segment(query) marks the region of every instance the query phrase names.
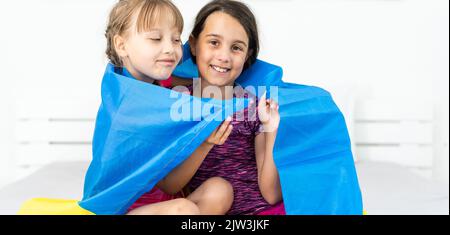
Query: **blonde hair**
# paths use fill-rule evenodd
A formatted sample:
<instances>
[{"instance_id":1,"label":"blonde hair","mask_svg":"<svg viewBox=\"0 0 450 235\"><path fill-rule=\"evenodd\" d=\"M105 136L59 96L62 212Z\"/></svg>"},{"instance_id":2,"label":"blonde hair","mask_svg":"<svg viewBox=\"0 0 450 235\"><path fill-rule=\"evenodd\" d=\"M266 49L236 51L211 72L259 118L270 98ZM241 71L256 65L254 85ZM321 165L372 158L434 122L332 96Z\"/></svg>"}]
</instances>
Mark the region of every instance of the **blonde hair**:
<instances>
[{"instance_id":1,"label":"blonde hair","mask_svg":"<svg viewBox=\"0 0 450 235\"><path fill-rule=\"evenodd\" d=\"M120 0L113 8L110 13L108 25L105 34L107 41L107 45L106 54L111 63L122 68L123 64L115 49L114 40L115 35L125 35L127 31L131 28L134 14L138 13L136 21L136 29L138 33L149 30L161 17L171 17L175 27L177 27L180 33L183 31L184 23L182 16L178 8L169 0Z\"/></svg>"}]
</instances>

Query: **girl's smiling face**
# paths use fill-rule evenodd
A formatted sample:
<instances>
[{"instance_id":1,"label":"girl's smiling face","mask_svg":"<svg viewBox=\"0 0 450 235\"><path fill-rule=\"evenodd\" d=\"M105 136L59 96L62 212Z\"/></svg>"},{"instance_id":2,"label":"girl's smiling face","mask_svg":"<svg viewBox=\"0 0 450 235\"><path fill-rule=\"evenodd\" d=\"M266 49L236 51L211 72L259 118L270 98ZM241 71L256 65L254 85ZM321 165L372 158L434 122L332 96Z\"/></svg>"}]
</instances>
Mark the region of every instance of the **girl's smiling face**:
<instances>
[{"instance_id":1,"label":"girl's smiling face","mask_svg":"<svg viewBox=\"0 0 450 235\"><path fill-rule=\"evenodd\" d=\"M124 65L134 77L140 80L152 83L155 80L166 80L171 74L180 60L182 55L182 46L180 38L180 33L178 28L174 26L174 22L168 17L162 16L149 30L142 32L138 32L136 28L136 24L130 29L126 37L117 38L118 46L117 50L123 61Z\"/></svg>"},{"instance_id":2,"label":"girl's smiling face","mask_svg":"<svg viewBox=\"0 0 450 235\"><path fill-rule=\"evenodd\" d=\"M191 37L190 42L192 54L196 57L196 63L198 67L201 79L209 85L217 86L221 87L226 86L232 86L234 82L242 72L249 53L248 52L249 39L245 30L237 20L228 14L221 12L215 12L208 17L204 24L204 28L197 39Z\"/></svg>"}]
</instances>

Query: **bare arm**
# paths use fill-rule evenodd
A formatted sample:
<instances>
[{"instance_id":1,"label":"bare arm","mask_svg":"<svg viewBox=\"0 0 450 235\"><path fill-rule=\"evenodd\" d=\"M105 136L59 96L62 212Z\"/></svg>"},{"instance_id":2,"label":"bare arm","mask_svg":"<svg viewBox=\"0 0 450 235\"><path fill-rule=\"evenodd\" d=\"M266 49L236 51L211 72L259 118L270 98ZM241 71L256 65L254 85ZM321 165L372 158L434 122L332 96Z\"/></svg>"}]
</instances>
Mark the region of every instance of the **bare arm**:
<instances>
[{"instance_id":1,"label":"bare arm","mask_svg":"<svg viewBox=\"0 0 450 235\"><path fill-rule=\"evenodd\" d=\"M261 193L263 197L269 204L273 205L277 203L282 200L281 186L278 172L273 159L273 149L275 141L276 136L276 130L275 132L262 133L256 136L255 141L255 148L256 158L258 173L258 183Z\"/></svg>"},{"instance_id":2,"label":"bare arm","mask_svg":"<svg viewBox=\"0 0 450 235\"><path fill-rule=\"evenodd\" d=\"M279 176L273 157L273 151L278 127L280 120L278 109L279 107L275 101L271 100L266 100L266 95L263 95L260 100L258 106L258 115L265 131L255 137L255 151L258 173L258 182L261 193L264 198L268 203L273 205L282 200L281 186Z\"/></svg>"},{"instance_id":3,"label":"bare arm","mask_svg":"<svg viewBox=\"0 0 450 235\"><path fill-rule=\"evenodd\" d=\"M222 145L226 140L230 134L232 130L232 125L229 124L231 120L227 119L221 126L212 133L210 137L195 150L191 156L173 170L164 178L156 186L163 191L169 194L175 194L181 190L192 178L211 149L216 145Z\"/></svg>"},{"instance_id":4,"label":"bare arm","mask_svg":"<svg viewBox=\"0 0 450 235\"><path fill-rule=\"evenodd\" d=\"M173 170L164 178L159 182L158 181L157 187L163 191L169 194L175 194L181 190L191 179L207 155L214 145L209 144L204 142L195 150L193 154L180 165Z\"/></svg>"}]
</instances>

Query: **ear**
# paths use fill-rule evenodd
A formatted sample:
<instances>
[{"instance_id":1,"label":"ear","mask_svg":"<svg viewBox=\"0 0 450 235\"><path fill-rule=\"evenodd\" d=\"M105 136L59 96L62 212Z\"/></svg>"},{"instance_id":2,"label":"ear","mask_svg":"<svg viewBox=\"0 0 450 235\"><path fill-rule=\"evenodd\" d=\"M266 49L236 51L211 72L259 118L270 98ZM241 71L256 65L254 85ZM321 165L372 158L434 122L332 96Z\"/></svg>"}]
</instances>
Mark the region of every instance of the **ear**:
<instances>
[{"instance_id":1,"label":"ear","mask_svg":"<svg viewBox=\"0 0 450 235\"><path fill-rule=\"evenodd\" d=\"M125 44L125 38L119 35L115 35L113 39L115 49L119 57L126 57L128 56Z\"/></svg>"},{"instance_id":2,"label":"ear","mask_svg":"<svg viewBox=\"0 0 450 235\"><path fill-rule=\"evenodd\" d=\"M189 44L191 51L192 55L195 56L196 56L196 45L197 39L196 39L191 35L189 38Z\"/></svg>"}]
</instances>

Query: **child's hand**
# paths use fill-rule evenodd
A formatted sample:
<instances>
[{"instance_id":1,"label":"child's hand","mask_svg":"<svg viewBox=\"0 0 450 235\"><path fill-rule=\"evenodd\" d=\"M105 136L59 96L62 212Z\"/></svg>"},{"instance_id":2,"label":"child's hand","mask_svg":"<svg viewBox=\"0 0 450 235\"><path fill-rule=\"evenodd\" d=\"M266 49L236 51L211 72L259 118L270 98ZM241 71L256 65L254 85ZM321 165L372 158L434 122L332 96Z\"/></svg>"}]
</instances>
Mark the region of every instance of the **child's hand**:
<instances>
[{"instance_id":1,"label":"child's hand","mask_svg":"<svg viewBox=\"0 0 450 235\"><path fill-rule=\"evenodd\" d=\"M277 130L279 125L280 119L279 111L279 107L278 103L271 99L267 100L266 97L266 92L260 99L258 106L258 112L259 118L264 128L264 132L273 132Z\"/></svg>"},{"instance_id":2,"label":"child's hand","mask_svg":"<svg viewBox=\"0 0 450 235\"><path fill-rule=\"evenodd\" d=\"M207 138L205 142L206 144L215 145L223 145L227 139L229 135L230 135L233 128L233 127L230 123L232 119L233 118L229 117Z\"/></svg>"}]
</instances>

